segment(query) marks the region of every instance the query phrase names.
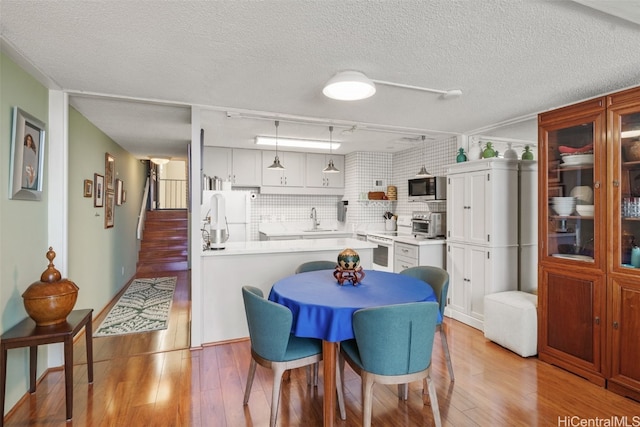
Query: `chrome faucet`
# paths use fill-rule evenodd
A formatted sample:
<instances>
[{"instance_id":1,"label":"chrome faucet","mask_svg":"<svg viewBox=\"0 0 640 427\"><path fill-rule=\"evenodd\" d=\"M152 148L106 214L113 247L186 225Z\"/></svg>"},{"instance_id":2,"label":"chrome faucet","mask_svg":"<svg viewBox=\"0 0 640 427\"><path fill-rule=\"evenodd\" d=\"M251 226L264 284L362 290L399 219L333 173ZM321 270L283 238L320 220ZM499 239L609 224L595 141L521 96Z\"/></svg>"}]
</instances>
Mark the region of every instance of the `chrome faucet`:
<instances>
[{"instance_id":1,"label":"chrome faucet","mask_svg":"<svg viewBox=\"0 0 640 427\"><path fill-rule=\"evenodd\" d=\"M315 230L316 230L319 224L319 222L317 219L317 215L316 208L312 206L311 211L310 217L312 220L312 229Z\"/></svg>"}]
</instances>

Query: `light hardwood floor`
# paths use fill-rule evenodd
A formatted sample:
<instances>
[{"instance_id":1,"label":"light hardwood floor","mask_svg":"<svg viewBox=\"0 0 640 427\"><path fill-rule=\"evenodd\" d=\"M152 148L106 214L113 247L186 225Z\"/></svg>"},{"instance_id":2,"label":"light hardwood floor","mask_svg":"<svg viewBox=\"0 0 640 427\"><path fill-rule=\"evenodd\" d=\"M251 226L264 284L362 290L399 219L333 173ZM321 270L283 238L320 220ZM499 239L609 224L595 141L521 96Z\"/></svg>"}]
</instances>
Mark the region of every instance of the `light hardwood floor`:
<instances>
[{"instance_id":1,"label":"light hardwood floor","mask_svg":"<svg viewBox=\"0 0 640 427\"><path fill-rule=\"evenodd\" d=\"M209 346L199 350L189 350L189 272L168 272L154 276L178 275L178 282L168 329L160 332L94 339L94 384L88 386L84 340L78 339L74 346L74 418L65 424L64 379L62 370L52 371L42 379L35 394L26 397L11 412L5 421L6 427L21 426L268 426L272 382L269 370L258 367L249 405L242 406L243 392L250 359L250 343L246 341ZM565 371L532 358L524 359L486 340L481 332L451 319L445 319L456 378L455 384L450 382L439 338L434 343L432 377L436 385L443 426L573 426L582 421L626 416L628 425L640 426L640 403L609 392ZM374 386L373 426L413 426L432 425L431 407L423 406L420 383L411 384L408 401L398 401L395 386ZM322 383L315 387L307 386L303 369L294 372L283 384L278 424L282 426L322 426ZM336 413L336 426L360 426L361 412L360 378L347 367L345 375L346 421L341 421ZM95 329L108 311L104 310L94 323Z\"/></svg>"}]
</instances>

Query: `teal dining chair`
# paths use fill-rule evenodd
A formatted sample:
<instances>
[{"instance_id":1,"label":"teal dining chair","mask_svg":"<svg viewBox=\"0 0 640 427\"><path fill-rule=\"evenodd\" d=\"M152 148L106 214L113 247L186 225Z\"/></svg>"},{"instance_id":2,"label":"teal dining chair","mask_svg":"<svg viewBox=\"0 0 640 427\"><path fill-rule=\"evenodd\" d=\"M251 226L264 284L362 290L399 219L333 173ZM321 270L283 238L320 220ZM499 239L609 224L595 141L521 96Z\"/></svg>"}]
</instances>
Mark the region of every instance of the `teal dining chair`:
<instances>
[{"instance_id":1,"label":"teal dining chair","mask_svg":"<svg viewBox=\"0 0 640 427\"><path fill-rule=\"evenodd\" d=\"M388 384L397 384L399 396L405 384L423 379L423 387L428 390L435 425L441 427L441 422L435 387L430 377L432 349L439 308L437 302L416 302L410 303L373 307L357 310L353 315L353 328L355 339L341 342L337 380L344 378L344 365L346 361L356 373L361 376L363 401L362 418L362 426L371 427L373 393L373 383ZM338 386L338 399L341 415L344 420L344 400L342 384Z\"/></svg>"},{"instance_id":2,"label":"teal dining chair","mask_svg":"<svg viewBox=\"0 0 640 427\"><path fill-rule=\"evenodd\" d=\"M296 274L313 271L333 269L337 266L337 262L321 260L311 261L305 262L301 264L296 268L295 273ZM319 364L315 364L313 368L313 384L318 386L318 380ZM309 375L309 371L307 371L307 381L310 382Z\"/></svg>"},{"instance_id":3,"label":"teal dining chair","mask_svg":"<svg viewBox=\"0 0 640 427\"><path fill-rule=\"evenodd\" d=\"M435 294L439 304L440 318L443 318L445 309L447 302L447 298L449 283L449 275L447 271L441 268L434 266L419 266L406 269L399 273L422 280L431 286ZM437 329L440 333L441 340L446 361L451 381L455 381L445 328L445 325L440 319L437 324Z\"/></svg>"},{"instance_id":4,"label":"teal dining chair","mask_svg":"<svg viewBox=\"0 0 640 427\"><path fill-rule=\"evenodd\" d=\"M330 261L318 260L320 261L311 261L300 264L295 270L295 274L312 271L329 269L334 270L338 264L336 263L338 262Z\"/></svg>"},{"instance_id":5,"label":"teal dining chair","mask_svg":"<svg viewBox=\"0 0 640 427\"><path fill-rule=\"evenodd\" d=\"M318 363L322 360L322 340L310 338L299 338L290 333L293 319L291 311L284 306L265 299L261 290L252 286L243 286L242 291L251 344L251 359L244 397L243 404L247 405L249 398L257 364L273 371L273 385L271 405L270 426L274 427L276 423L282 378L286 370L312 365Z\"/></svg>"}]
</instances>

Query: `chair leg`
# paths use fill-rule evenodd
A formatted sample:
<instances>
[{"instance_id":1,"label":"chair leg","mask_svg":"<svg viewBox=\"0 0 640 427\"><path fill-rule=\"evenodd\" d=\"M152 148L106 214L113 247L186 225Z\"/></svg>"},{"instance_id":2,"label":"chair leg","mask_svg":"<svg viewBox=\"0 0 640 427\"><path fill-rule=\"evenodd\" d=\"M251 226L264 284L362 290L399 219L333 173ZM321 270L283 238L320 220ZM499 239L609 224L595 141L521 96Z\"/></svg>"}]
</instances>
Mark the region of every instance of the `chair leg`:
<instances>
[{"instance_id":1,"label":"chair leg","mask_svg":"<svg viewBox=\"0 0 640 427\"><path fill-rule=\"evenodd\" d=\"M374 382L372 376L368 375L368 373L363 371L362 374L362 394L363 402L362 425L364 427L371 427L372 413L373 388Z\"/></svg>"},{"instance_id":2,"label":"chair leg","mask_svg":"<svg viewBox=\"0 0 640 427\"><path fill-rule=\"evenodd\" d=\"M437 397L435 386L430 376L427 376L426 380L428 388L429 397L432 409L434 421L436 427L440 427L442 426Z\"/></svg>"},{"instance_id":3,"label":"chair leg","mask_svg":"<svg viewBox=\"0 0 640 427\"><path fill-rule=\"evenodd\" d=\"M272 365L273 373L273 384L272 397L271 408L270 423L270 427L275 427L278 413L280 393L281 387L284 371L280 366L276 365Z\"/></svg>"},{"instance_id":4,"label":"chair leg","mask_svg":"<svg viewBox=\"0 0 640 427\"><path fill-rule=\"evenodd\" d=\"M408 400L408 384L406 383L404 384L399 384L397 385L398 389L398 398L402 400Z\"/></svg>"},{"instance_id":5,"label":"chair leg","mask_svg":"<svg viewBox=\"0 0 640 427\"><path fill-rule=\"evenodd\" d=\"M455 381L449 349L447 340L446 336L445 325L441 323L440 327L440 334L443 348L448 369L451 382Z\"/></svg>"},{"instance_id":6,"label":"chair leg","mask_svg":"<svg viewBox=\"0 0 640 427\"><path fill-rule=\"evenodd\" d=\"M257 365L256 361L252 358L251 359L250 365L244 396L243 405L247 405L249 398L256 369L256 365Z\"/></svg>"},{"instance_id":7,"label":"chair leg","mask_svg":"<svg viewBox=\"0 0 640 427\"><path fill-rule=\"evenodd\" d=\"M342 380L344 377L344 360L339 353L339 349L338 352L337 357L339 365L336 370L336 387L337 391L338 405L340 413L340 417L342 420L346 420L346 413L344 401L344 395L343 384Z\"/></svg>"},{"instance_id":8,"label":"chair leg","mask_svg":"<svg viewBox=\"0 0 640 427\"><path fill-rule=\"evenodd\" d=\"M314 364L314 373L313 384L316 388L318 386L319 368L319 362L318 362Z\"/></svg>"}]
</instances>

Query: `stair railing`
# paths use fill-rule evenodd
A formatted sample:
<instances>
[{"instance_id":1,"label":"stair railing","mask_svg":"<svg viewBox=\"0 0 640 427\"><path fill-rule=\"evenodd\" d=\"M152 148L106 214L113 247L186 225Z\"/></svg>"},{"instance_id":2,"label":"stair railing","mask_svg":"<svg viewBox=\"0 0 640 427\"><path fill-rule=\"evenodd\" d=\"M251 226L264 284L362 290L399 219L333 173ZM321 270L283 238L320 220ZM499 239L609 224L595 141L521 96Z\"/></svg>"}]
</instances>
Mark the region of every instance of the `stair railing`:
<instances>
[{"instance_id":1,"label":"stair railing","mask_svg":"<svg viewBox=\"0 0 640 427\"><path fill-rule=\"evenodd\" d=\"M137 232L137 239L141 241L145 218L146 209L148 198L150 183L149 177L147 177L141 203L140 211L138 219Z\"/></svg>"}]
</instances>

